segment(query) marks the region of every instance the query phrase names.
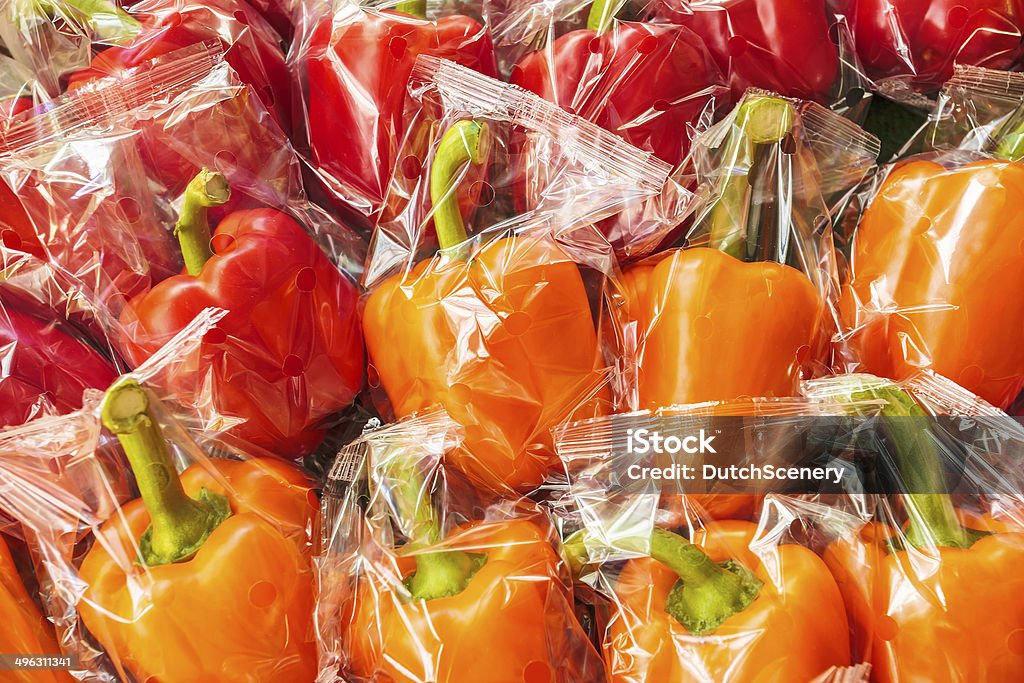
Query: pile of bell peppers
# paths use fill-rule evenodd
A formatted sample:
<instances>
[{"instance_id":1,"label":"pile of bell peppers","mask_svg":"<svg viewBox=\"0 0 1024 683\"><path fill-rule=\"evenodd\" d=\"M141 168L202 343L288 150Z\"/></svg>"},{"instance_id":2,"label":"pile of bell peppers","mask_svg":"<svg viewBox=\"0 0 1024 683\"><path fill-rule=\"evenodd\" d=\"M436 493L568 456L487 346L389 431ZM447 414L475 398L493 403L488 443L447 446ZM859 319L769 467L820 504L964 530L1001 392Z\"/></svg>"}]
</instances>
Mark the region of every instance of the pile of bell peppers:
<instances>
[{"instance_id":1,"label":"pile of bell peppers","mask_svg":"<svg viewBox=\"0 0 1024 683\"><path fill-rule=\"evenodd\" d=\"M987 490L948 490L934 438L906 427L929 412L903 383L925 372L950 380L971 397L956 410L1006 418L1024 407L1024 72L1024 5L983 0L711 0L595 1L566 14L550 3L477 0L450 5L404 0L383 8L274 0L63 0L7 3L0 53L35 76L0 75L0 442L56 450L62 415L90 425L74 452L54 453L32 517L0 507L0 601L9 624L0 631L0 680L313 681L340 674L357 683L809 681L832 675L874 683L1024 681L1024 500L992 505ZM651 513L626 554L598 533L559 450L559 429L630 414L737 416L745 400L766 415L828 376L892 446L901 489L858 508L842 495L799 500L675 486L632 504ZM560 130L590 122L672 169L673 193L692 193L665 222L664 242L634 249L635 225L669 190L586 214L604 271L556 226L533 219L557 170L519 123L524 112L476 102L454 121L431 116L466 103L424 100L409 78L420 56L439 57L522 88L563 109ZM412 446L385 475L338 455L371 416L399 426L437 409L449 415L461 437L443 453L443 483L425 480ZM836 167L853 144L828 117L860 122L872 98L890 98L933 113L927 128L892 161L862 170ZM349 575L330 574L315 541L327 523L331 465L348 472L348 514L372 522ZM393 248L386 226L403 219L410 200L425 205L424 238L382 276L372 255ZM45 510L87 509L105 481L121 501L115 514L83 515L55 549ZM981 84L962 107L973 127L947 145L947 80ZM151 69L191 74L187 107L172 88L132 102ZM98 486L62 489L61 476L102 451ZM1003 451L989 465L1000 482L1019 487L1020 464ZM31 671L6 657L51 658L88 652L100 655ZM408 530L367 506L366 487L415 524ZM224 312L184 353L180 337L212 308ZM781 508L803 532L765 539ZM345 583L341 609L324 611L327 580ZM843 534L822 508L863 513ZM512 221L484 231L476 213Z\"/></svg>"}]
</instances>

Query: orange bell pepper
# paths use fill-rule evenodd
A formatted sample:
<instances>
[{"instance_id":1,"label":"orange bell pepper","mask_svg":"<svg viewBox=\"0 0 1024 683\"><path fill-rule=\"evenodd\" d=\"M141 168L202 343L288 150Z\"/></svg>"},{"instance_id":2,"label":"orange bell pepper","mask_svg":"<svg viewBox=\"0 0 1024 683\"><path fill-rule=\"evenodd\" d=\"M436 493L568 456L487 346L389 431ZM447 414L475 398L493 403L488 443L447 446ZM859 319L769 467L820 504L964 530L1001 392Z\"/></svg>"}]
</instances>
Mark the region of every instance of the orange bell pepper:
<instances>
[{"instance_id":1,"label":"orange bell pepper","mask_svg":"<svg viewBox=\"0 0 1024 683\"><path fill-rule=\"evenodd\" d=\"M902 478L913 492L902 496L910 520L902 535L882 524L870 523L853 535L836 541L825 550L824 558L836 578L849 612L853 629L854 654L872 662L872 679L881 683L924 681L931 683L1007 683L1024 680L1024 577L1018 569L1024 562L1024 535L1002 522L978 520L957 513L948 494L934 493L942 486L935 445L921 425L906 424L906 418L926 414L910 397L890 383L882 382L854 389L853 397L886 398L881 416L895 418L887 423ZM976 525L970 529L961 520Z\"/></svg>"},{"instance_id":2,"label":"orange bell pepper","mask_svg":"<svg viewBox=\"0 0 1024 683\"><path fill-rule=\"evenodd\" d=\"M3 616L4 623L0 631L0 653L10 655L40 656L45 655L60 655L61 651L55 639L52 626L44 619L24 586L7 545L0 535L0 612ZM0 671L0 681L7 683L71 683L74 679L66 672L55 670L16 670L12 671Z\"/></svg>"},{"instance_id":3,"label":"orange bell pepper","mask_svg":"<svg viewBox=\"0 0 1024 683\"><path fill-rule=\"evenodd\" d=\"M127 455L142 495L99 529L97 540L81 565L80 578L88 586L79 604L80 617L123 674L141 681L313 681L316 675L317 661L312 622L314 603L310 549L306 536L316 512L315 499L304 477L285 463L263 458L246 461L210 460L217 474L195 465L177 476L159 426L150 415L147 394L133 379L122 379L109 389L101 410L104 424L117 435Z\"/></svg>"},{"instance_id":4,"label":"orange bell pepper","mask_svg":"<svg viewBox=\"0 0 1024 683\"><path fill-rule=\"evenodd\" d=\"M543 516L536 512L498 521L469 522L444 533L421 473L402 452L378 469L390 483L387 498L410 528L400 525L411 552L398 552L371 542L378 534L366 534L354 592L355 603L342 609L351 616L343 639L349 656L348 673L358 681L401 683L496 683L604 681L600 657L574 615L571 587Z\"/></svg>"},{"instance_id":5,"label":"orange bell pepper","mask_svg":"<svg viewBox=\"0 0 1024 683\"><path fill-rule=\"evenodd\" d=\"M480 485L493 490L529 491L537 486L556 463L549 430L594 396L602 396L603 365L588 297L579 268L547 235L518 235L490 242L468 260L454 248L467 238L451 181L457 170L466 163L481 164L489 149L486 124L466 119L449 128L439 144L431 176L433 218L442 252L435 260L421 262L409 272L396 274L374 290L365 303L363 326L368 353L396 415L402 417L439 404L466 429L464 447L448 460Z\"/></svg>"},{"instance_id":6,"label":"orange bell pepper","mask_svg":"<svg viewBox=\"0 0 1024 683\"><path fill-rule=\"evenodd\" d=\"M690 542L665 529L656 528L650 539L650 557L630 560L624 565L614 589L616 606L604 642L605 661L612 683L680 683L699 680L731 683L762 681L808 681L834 666L850 665L848 625L841 595L824 562L808 548L785 543L767 551L767 558L754 554L750 548L757 526L746 521L711 522Z\"/></svg>"},{"instance_id":7,"label":"orange bell pepper","mask_svg":"<svg viewBox=\"0 0 1024 683\"><path fill-rule=\"evenodd\" d=\"M1016 294L1024 289L1024 165L1009 161L984 160L949 169L930 161L914 161L892 171L863 215L853 239L850 280L843 293L842 320L851 334L850 343L864 371L896 379L904 378L923 368L931 368L998 406L1006 409L1024 387L1024 328L1015 322L1024 318L1024 299Z\"/></svg>"},{"instance_id":8,"label":"orange bell pepper","mask_svg":"<svg viewBox=\"0 0 1024 683\"><path fill-rule=\"evenodd\" d=\"M739 398L746 396L787 396L796 395L803 365L816 346L822 314L822 299L806 274L784 263L746 261L748 208L751 187L746 174L730 175L722 185L720 198L710 213L710 246L672 250L655 264L641 264L626 271L623 288L625 324L637 329L636 390L632 408L655 409L672 405ZM791 130L795 114L791 103L776 97L748 97L740 107L727 156L738 166L752 166L757 145L777 143Z\"/></svg>"}]
</instances>

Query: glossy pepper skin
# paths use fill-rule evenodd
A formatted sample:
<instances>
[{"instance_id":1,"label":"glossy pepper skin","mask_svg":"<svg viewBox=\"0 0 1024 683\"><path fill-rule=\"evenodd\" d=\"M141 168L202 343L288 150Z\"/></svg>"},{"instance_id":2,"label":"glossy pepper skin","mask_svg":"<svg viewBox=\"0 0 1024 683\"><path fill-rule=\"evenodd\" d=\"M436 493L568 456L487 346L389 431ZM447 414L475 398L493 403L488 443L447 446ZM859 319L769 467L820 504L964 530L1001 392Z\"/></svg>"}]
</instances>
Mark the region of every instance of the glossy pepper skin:
<instances>
[{"instance_id":1,"label":"glossy pepper skin","mask_svg":"<svg viewBox=\"0 0 1024 683\"><path fill-rule=\"evenodd\" d=\"M272 209L237 210L220 221L211 241L206 223L205 206L186 205L178 225L188 272L169 278L131 301L120 318L126 329L126 343L136 364L147 358L206 307L220 307L230 312L204 340L200 354L202 367L185 367L180 374L180 391L196 392L197 377L210 377L213 405L219 413L245 419L230 431L238 437L285 457L298 457L312 451L324 437L321 421L349 405L361 387L364 366L355 285L332 264L320 248L291 217ZM189 188L199 200L211 206L229 199L223 176L203 170ZM216 200L202 193L215 186ZM211 245L214 253L200 253Z\"/></svg>"},{"instance_id":2,"label":"glossy pepper skin","mask_svg":"<svg viewBox=\"0 0 1024 683\"><path fill-rule=\"evenodd\" d=\"M840 60L837 47L830 36L830 26L833 20L829 15L828 3L821 0L699 0L693 3L682 0L663 0L655 5L655 14L668 21L688 28L703 39L722 72L726 75L734 97L738 101L747 88L754 87L772 91L784 96L830 103L839 73Z\"/></svg>"},{"instance_id":3,"label":"glossy pepper skin","mask_svg":"<svg viewBox=\"0 0 1024 683\"><path fill-rule=\"evenodd\" d=\"M21 203L17 193L12 190L4 180L0 178L0 243L9 248L26 252L43 259L43 248L36 235L30 219ZM4 127L8 119L32 108L33 103L31 99L26 97L13 97L0 101L0 128Z\"/></svg>"},{"instance_id":4,"label":"glossy pepper skin","mask_svg":"<svg viewBox=\"0 0 1024 683\"><path fill-rule=\"evenodd\" d=\"M43 617L27 591L18 572L6 543L0 535L0 612L4 619L4 625L0 632L0 649L6 654L35 655L59 655L61 651L55 639L52 627ZM67 673L60 671L30 670L4 671L1 677L6 683L71 683L74 679Z\"/></svg>"},{"instance_id":5,"label":"glossy pepper skin","mask_svg":"<svg viewBox=\"0 0 1024 683\"><path fill-rule=\"evenodd\" d=\"M1024 34L1024 5L1016 0L1008 2L997 0L855 0L853 14L856 51L868 74L874 78L905 75L916 85L927 91L936 91L952 76L955 64L982 66L999 70L1012 70L1024 56L1021 39Z\"/></svg>"},{"instance_id":6,"label":"glossy pepper skin","mask_svg":"<svg viewBox=\"0 0 1024 683\"><path fill-rule=\"evenodd\" d=\"M477 21L458 14L430 21L402 12L364 10L351 4L323 19L313 32L304 59L308 77L308 118L310 145L315 162L340 185L347 201L370 214L382 205L399 150L406 135L408 118L403 112L406 96L406 85L417 56L424 54L448 59L492 77L498 76L491 37Z\"/></svg>"},{"instance_id":7,"label":"glossy pepper skin","mask_svg":"<svg viewBox=\"0 0 1024 683\"><path fill-rule=\"evenodd\" d=\"M87 587L78 606L81 619L123 673L138 680L295 682L315 679L316 653L311 629L314 605L311 551L307 536L318 511L306 477L282 461L256 458L247 461L209 460L213 472L195 464L178 477L166 449L158 456L147 450L164 443L162 433L142 438L142 454L123 437L137 427L138 414L126 414L138 399L125 398L125 408L111 407L111 397L125 386L123 379L109 391L103 408L105 424L121 437L143 497L130 502L98 530L98 539L83 561L78 574ZM141 430L155 425L151 417L143 417Z\"/></svg>"},{"instance_id":8,"label":"glossy pepper skin","mask_svg":"<svg viewBox=\"0 0 1024 683\"><path fill-rule=\"evenodd\" d=\"M181 3L170 0L148 0L134 6L132 10L141 24L136 34L127 45L110 47L98 53L88 68L72 74L67 88L73 89L99 78L115 75L171 52L207 41L220 42L226 50L224 57L244 83L251 86L282 127L288 127L291 87L279 36L254 9L243 0L207 0L202 3Z\"/></svg>"},{"instance_id":9,"label":"glossy pepper skin","mask_svg":"<svg viewBox=\"0 0 1024 683\"><path fill-rule=\"evenodd\" d=\"M761 584L755 599L710 631L696 635L665 609L680 576L666 565L650 557L631 560L623 568L615 588L617 606L603 643L606 663L612 683L678 683L713 680L719 683L742 683L765 680L780 681L809 681L833 666L850 665L848 625L841 595L824 562L809 549L793 544L781 544L767 551L767 561L749 549L757 526L744 521L711 522L693 540L715 564L731 560L745 567Z\"/></svg>"},{"instance_id":10,"label":"glossy pepper skin","mask_svg":"<svg viewBox=\"0 0 1024 683\"><path fill-rule=\"evenodd\" d=\"M892 171L863 215L853 239L850 280L843 293L842 316L856 358L867 372L899 379L928 367L998 406L1008 407L1024 386L1024 330L1005 322L1024 318L1024 301L1012 294L1024 289L1024 252L1019 248L1024 235L1024 166L1009 161L984 160L949 169L927 161L914 161Z\"/></svg>"},{"instance_id":11,"label":"glossy pepper skin","mask_svg":"<svg viewBox=\"0 0 1024 683\"><path fill-rule=\"evenodd\" d=\"M793 396L798 390L801 362L813 346L819 326L821 299L807 276L790 266L768 262L744 262L718 250L700 247L673 251L655 265L641 264L625 272L624 283L626 317L641 331L642 343L637 364L639 409L655 409L673 405L761 396Z\"/></svg>"},{"instance_id":12,"label":"glossy pepper skin","mask_svg":"<svg viewBox=\"0 0 1024 683\"><path fill-rule=\"evenodd\" d=\"M449 461L478 484L496 491L530 491L556 463L549 430L576 410L594 410L596 400L604 397L602 360L584 281L577 265L545 234L531 233L490 241L469 258L460 245L466 238L452 181L462 163L483 164L488 137L486 125L469 119L454 124L440 140L430 181L435 223L441 248L450 250L382 282L367 298L363 314L363 328L369 357L398 418L440 404L465 430L464 448L449 454Z\"/></svg>"},{"instance_id":13,"label":"glossy pepper skin","mask_svg":"<svg viewBox=\"0 0 1024 683\"><path fill-rule=\"evenodd\" d=\"M116 379L117 373L111 363L88 344L51 322L44 322L39 318L21 311L15 306L0 297L0 427L21 424L40 415L44 405L64 414L81 407L83 391L88 388L103 390Z\"/></svg>"},{"instance_id":14,"label":"glossy pepper skin","mask_svg":"<svg viewBox=\"0 0 1024 683\"><path fill-rule=\"evenodd\" d=\"M528 517L502 522L475 522L454 529L439 546L439 552L467 552L487 558L459 594L427 600L408 599L404 585L391 586L379 572L365 572L358 577L357 603L348 634L351 673L360 681L390 680L396 683L474 683L480 681L498 683L603 681L599 657L574 616L571 595L560 573L562 562L544 530ZM406 556L395 559L398 574L406 578L416 570L415 557Z\"/></svg>"}]
</instances>

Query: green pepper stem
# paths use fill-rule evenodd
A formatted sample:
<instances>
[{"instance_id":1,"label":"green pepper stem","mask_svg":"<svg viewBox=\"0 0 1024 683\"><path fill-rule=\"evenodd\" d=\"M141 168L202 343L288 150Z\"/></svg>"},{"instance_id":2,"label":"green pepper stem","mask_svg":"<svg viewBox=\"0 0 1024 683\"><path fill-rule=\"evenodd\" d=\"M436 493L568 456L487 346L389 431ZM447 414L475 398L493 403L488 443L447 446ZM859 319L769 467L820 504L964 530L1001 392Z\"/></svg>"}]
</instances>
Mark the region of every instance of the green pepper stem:
<instances>
[{"instance_id":1,"label":"green pepper stem","mask_svg":"<svg viewBox=\"0 0 1024 683\"><path fill-rule=\"evenodd\" d=\"M751 186L749 174L758 145L779 143L792 129L795 118L795 111L791 103L779 97L760 95L753 95L745 98L739 107L726 144L724 167L734 169L720 180L718 196L710 214L709 246L741 259L746 251L745 244L751 239L746 230L750 220Z\"/></svg>"},{"instance_id":2,"label":"green pepper stem","mask_svg":"<svg viewBox=\"0 0 1024 683\"><path fill-rule=\"evenodd\" d=\"M745 610L758 596L763 584L751 571L734 561L716 563L698 547L675 533L656 527L649 538L649 556L678 574L679 580L671 591L665 608L668 613L694 635L703 635L713 632L728 618ZM563 544L563 553L574 576L578 577L588 560L586 531L579 531L567 538ZM633 550L635 545L630 538L624 545Z\"/></svg>"},{"instance_id":3,"label":"green pepper stem","mask_svg":"<svg viewBox=\"0 0 1024 683\"><path fill-rule=\"evenodd\" d=\"M107 391L101 406L101 418L105 426L119 439L134 474L145 507L151 518L151 525L141 540L142 559L149 567L188 560L195 554L215 528L230 515L230 507L226 497L205 491L196 499L189 497L184 490L169 453L161 430L151 414L148 395L135 379L124 377L115 382Z\"/></svg>"},{"instance_id":4,"label":"green pepper stem","mask_svg":"<svg viewBox=\"0 0 1024 683\"><path fill-rule=\"evenodd\" d=\"M392 452L380 466L380 470L387 481L389 492L399 518L399 523L412 548L430 547L443 541L443 531L424 479L414 458L409 458L403 450ZM416 571L406 579L406 586L415 599L428 600L455 595L462 592L485 560L484 556L453 550L419 552L416 556Z\"/></svg>"},{"instance_id":5,"label":"green pepper stem","mask_svg":"<svg viewBox=\"0 0 1024 683\"><path fill-rule=\"evenodd\" d=\"M485 123L467 119L457 122L446 131L439 142L431 170L430 187L434 224L441 250L449 249L464 242L467 236L459 207L456 186L459 173L467 163L478 165L482 163L489 153L490 147L489 129Z\"/></svg>"},{"instance_id":6,"label":"green pepper stem","mask_svg":"<svg viewBox=\"0 0 1024 683\"><path fill-rule=\"evenodd\" d=\"M587 29L593 31L599 35L606 33L611 26L618 8L619 0L595 0L591 6L588 16Z\"/></svg>"},{"instance_id":7,"label":"green pepper stem","mask_svg":"<svg viewBox=\"0 0 1024 683\"><path fill-rule=\"evenodd\" d=\"M393 6L394 11L399 12L414 17L422 19L426 19L427 5L426 0L401 0Z\"/></svg>"},{"instance_id":8,"label":"green pepper stem","mask_svg":"<svg viewBox=\"0 0 1024 683\"><path fill-rule=\"evenodd\" d=\"M230 188L223 174L203 168L187 185L182 202L181 210L174 232L178 239L188 275L198 276L207 260L213 256L211 245L211 233L208 220L208 208L225 204L230 198Z\"/></svg>"},{"instance_id":9,"label":"green pepper stem","mask_svg":"<svg viewBox=\"0 0 1024 683\"><path fill-rule=\"evenodd\" d=\"M141 23L114 3L103 0L64 0L65 4L87 17L91 26L98 36L105 40L123 42L137 35L141 29Z\"/></svg>"},{"instance_id":10,"label":"green pepper stem","mask_svg":"<svg viewBox=\"0 0 1024 683\"><path fill-rule=\"evenodd\" d=\"M904 484L910 493L903 496L909 519L906 537L914 547L968 547L974 540L959 522L954 505L948 493L939 451L929 432L918 419L906 419L928 417L926 413L910 395L888 380L858 376L849 380L851 388L846 398L852 402L881 399L883 404L879 412L891 441L897 468Z\"/></svg>"},{"instance_id":11,"label":"green pepper stem","mask_svg":"<svg viewBox=\"0 0 1024 683\"><path fill-rule=\"evenodd\" d=\"M1007 133L1001 135L994 153L995 156L1010 161L1020 161L1024 156L1024 122L1019 123Z\"/></svg>"}]
</instances>

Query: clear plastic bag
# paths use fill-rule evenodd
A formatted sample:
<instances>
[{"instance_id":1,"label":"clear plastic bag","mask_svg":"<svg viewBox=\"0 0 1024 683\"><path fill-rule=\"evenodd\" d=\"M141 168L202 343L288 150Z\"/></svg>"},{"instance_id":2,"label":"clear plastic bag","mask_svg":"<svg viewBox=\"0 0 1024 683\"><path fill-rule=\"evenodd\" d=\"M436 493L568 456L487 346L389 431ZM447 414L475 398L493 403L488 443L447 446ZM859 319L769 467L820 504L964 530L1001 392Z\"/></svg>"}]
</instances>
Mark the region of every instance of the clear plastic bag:
<instances>
[{"instance_id":1,"label":"clear plastic bag","mask_svg":"<svg viewBox=\"0 0 1024 683\"><path fill-rule=\"evenodd\" d=\"M0 510L20 520L38 559L46 605L57 626L63 652L79 655L80 677L101 682L134 679L295 681L315 678L313 542L317 533L316 500L306 476L281 460L255 457L220 443L217 458L208 457L181 423L135 376L123 376L103 397L93 392L82 412L35 421L0 436ZM167 349L162 363L150 363L141 377L163 373L187 351L180 343ZM102 429L104 425L117 436L125 455ZM134 483L124 479L133 470ZM130 500L137 489L143 497Z\"/></svg>"},{"instance_id":2,"label":"clear plastic bag","mask_svg":"<svg viewBox=\"0 0 1024 683\"><path fill-rule=\"evenodd\" d=\"M49 256L93 292L110 277L114 296L100 290L97 296L118 318L113 342L133 367L145 360L206 306L218 306L232 312L208 339L201 360L191 367L181 365L175 393L220 429L234 427L239 438L286 457L304 456L321 442L326 425L351 402L363 384L362 343L358 333L356 282L343 269L357 273L364 245L355 234L305 199L298 157L251 89L242 85L215 46L199 44L117 78L88 85L65 97L53 111L22 120L8 132L9 147L16 150L7 175L39 193L27 196L35 230L65 251ZM156 274L141 253L136 267L118 270L132 238L148 227L162 240L162 253L177 264ZM100 179L57 172L63 162L96 174L125 175L135 186L94 186ZM106 165L94 163L97 149L123 151ZM233 290L233 283L259 284L258 294ZM121 223L101 221L110 212L121 218ZM76 221L50 230L51 220ZM179 245L171 247L172 226ZM93 209L93 214L74 210L80 206ZM183 255L187 273L179 271Z\"/></svg>"},{"instance_id":3,"label":"clear plastic bag","mask_svg":"<svg viewBox=\"0 0 1024 683\"><path fill-rule=\"evenodd\" d=\"M952 75L956 65L973 65L1002 70L1017 68L1024 54L1021 47L1024 10L1018 3L964 2L949 0L856 0L851 10L851 21L858 56L866 71L881 92L895 99L919 104L928 102L920 95L936 93Z\"/></svg>"},{"instance_id":4,"label":"clear plastic bag","mask_svg":"<svg viewBox=\"0 0 1024 683\"><path fill-rule=\"evenodd\" d=\"M468 680L498 683L539 679L568 683L605 680L599 657L573 613L572 591L564 563L557 551L557 537L543 513L527 501L487 504L446 463L447 454L460 440L461 428L442 412L431 412L368 433L339 453L324 495L324 547L318 559L319 580L318 617L321 651L320 681L348 680L360 683L386 678L397 683Z\"/></svg>"},{"instance_id":5,"label":"clear plastic bag","mask_svg":"<svg viewBox=\"0 0 1024 683\"><path fill-rule=\"evenodd\" d=\"M932 119L914 145L931 151L907 157L878 174L862 193L863 212L845 233L848 265L840 303L842 368L902 379L926 368L948 377L1002 409L1011 405L1024 387L1024 359L1018 327L1004 323L1024 315L1012 293L1020 290L1024 255L1019 248L1024 229L1017 218L1024 195L1024 165L1011 160L1019 158L1022 86L1018 75L962 67L946 88Z\"/></svg>"},{"instance_id":6,"label":"clear plastic bag","mask_svg":"<svg viewBox=\"0 0 1024 683\"><path fill-rule=\"evenodd\" d=\"M406 99L406 83L419 54L452 60L488 75L496 75L495 57L489 32L475 19L445 7L438 17L427 19L427 2L401 2L374 8L343 1L335 6L327 2L306 8L288 59L302 95L302 115L295 121L300 148L310 155L315 172L334 204L370 218L382 208L390 177L399 167L398 149L421 136L418 125L402 112Z\"/></svg>"},{"instance_id":7,"label":"clear plastic bag","mask_svg":"<svg viewBox=\"0 0 1024 683\"><path fill-rule=\"evenodd\" d=\"M803 390L813 399L835 400L836 394L885 398L883 435L889 447L884 456L896 462L901 495L875 498L870 520L847 526L837 522L826 529L832 541L822 555L839 583L850 617L855 655L873 663L872 680L888 683L923 680L945 683L980 680L1010 683L1024 675L1024 662L1016 636L1024 622L1024 583L1013 569L1024 553L1020 458L1024 452L1024 431L1020 423L950 381L926 372L899 384L866 376L845 376L808 382ZM956 478L947 475L949 461Z\"/></svg>"},{"instance_id":8,"label":"clear plastic bag","mask_svg":"<svg viewBox=\"0 0 1024 683\"><path fill-rule=\"evenodd\" d=\"M866 114L868 83L861 71L854 49L850 14L852 2L844 0L803 0L799 2L777 3L769 0L652 0L651 9L653 16L685 27L702 37L729 84L735 101L749 88L765 89L792 98L816 101L856 121Z\"/></svg>"},{"instance_id":9,"label":"clear plastic bag","mask_svg":"<svg viewBox=\"0 0 1024 683\"><path fill-rule=\"evenodd\" d=\"M830 212L873 168L879 142L854 124L815 103L790 100L751 90L731 115L696 138L694 156L698 180L709 190L681 247L667 250L629 267L608 300L620 371L616 383L616 406L629 410L756 396L794 396L803 372L819 374L829 368L838 286Z\"/></svg>"},{"instance_id":10,"label":"clear plastic bag","mask_svg":"<svg viewBox=\"0 0 1024 683\"><path fill-rule=\"evenodd\" d=\"M378 225L364 282L370 291L364 306L364 332L371 361L371 387L380 387L398 418L440 403L466 430L465 446L451 462L481 486L497 491L525 493L540 484L554 462L548 430L574 412L593 414L605 402L607 375L594 321L601 290L617 268L612 248L593 224L620 209L631 198L648 197L666 182L668 167L612 135L520 89L480 76L449 62L421 56L409 88L421 98L421 130L430 134L422 162L411 154L414 173L394 178L395 219ZM514 134L531 137L537 150L544 149L551 174L546 209L507 218L517 160L509 141Z\"/></svg>"}]
</instances>

